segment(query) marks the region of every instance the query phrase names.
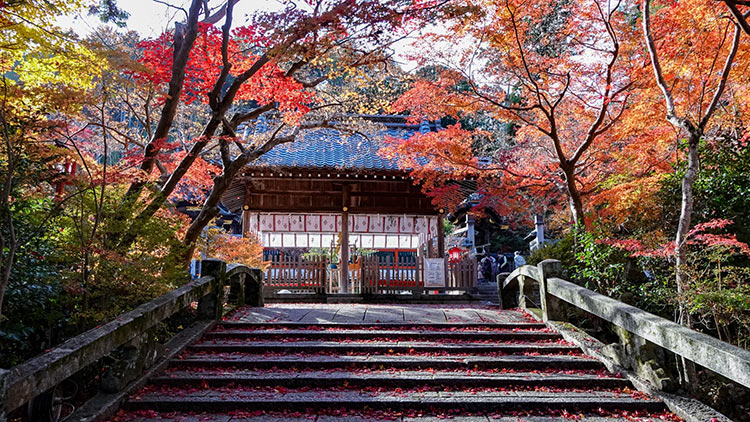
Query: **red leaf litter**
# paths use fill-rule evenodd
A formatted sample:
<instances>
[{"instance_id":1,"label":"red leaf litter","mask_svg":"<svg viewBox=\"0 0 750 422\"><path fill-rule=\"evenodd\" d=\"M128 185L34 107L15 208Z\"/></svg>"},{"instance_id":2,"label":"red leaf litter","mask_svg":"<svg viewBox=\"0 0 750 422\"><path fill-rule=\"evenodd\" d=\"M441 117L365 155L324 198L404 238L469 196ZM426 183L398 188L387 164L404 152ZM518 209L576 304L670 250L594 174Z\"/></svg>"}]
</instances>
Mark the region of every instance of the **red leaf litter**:
<instances>
[{"instance_id":1,"label":"red leaf litter","mask_svg":"<svg viewBox=\"0 0 750 422\"><path fill-rule=\"evenodd\" d=\"M558 367L538 369L509 368L492 365L466 365L464 359L512 356L538 356L541 363L549 356L572 356L571 361L593 358L562 338L530 338L524 335L557 333L548 327L524 325L539 322L534 316L520 309L498 311L514 326L492 326L496 321L477 312L474 321L488 324L470 324L465 327L416 323L412 325L387 323L339 325L311 324L272 324L284 315L259 323L217 325L212 332L217 335L202 338L176 357L174 364L161 372L159 381L141 388L130 399L157 399L161 396L190 400L195 397L229 404L252 399L274 399L278 402L293 401L301 394L333 404L326 406L279 411L267 410L232 410L220 414L207 412L158 412L154 410L120 411L108 422L129 422L147 418L155 422L182 421L187 422L225 420L228 415L234 420L258 418L265 420L291 418L314 420L320 416L331 416L343 421L359 419L364 421L427 417L450 420L456 417L483 417L493 420L510 417L520 422L528 418L544 416L560 420L579 420L589 416L617 418L633 422L658 420L677 422L683 420L669 412L652 412L605 409L585 410L575 408L536 410L517 409L498 412L478 412L457 406L453 408L414 405L410 408L389 408L382 400L406 398L423 393L463 392L472 395L512 396L520 391L532 396L534 392L568 394L588 393L645 402L652 400L648 395L628 387L616 387L629 384L598 379L622 379L623 375L602 369L571 369L562 364ZM373 406L362 409L349 409L335 404L336 399L353 394L371 402ZM465 322L456 317L451 320L449 309L497 309L472 305L419 305L425 308L445 309L447 322ZM503 377L507 386L483 386L478 382L462 383L460 377ZM235 309L225 317L224 321L247 322L253 312L246 309ZM325 382L334 386L300 384L299 379L306 373L313 377L328 377L336 382ZM557 377L580 377L578 383L568 387L554 383ZM387 364L397 356L409 357L414 361L406 367ZM315 347L321 342L345 345L333 351ZM454 377L449 381L419 382L426 374L432 377ZM357 345L373 345L383 343L368 353L353 349ZM341 356L335 367L316 364L316 359L327 361ZM492 345L520 347L516 352L497 349ZM403 378L404 384L378 382L383 379ZM232 349L244 345L260 346L255 353L250 349ZM460 345L486 345L476 352ZM493 333L512 334L501 340L491 338ZM325 309L325 305L300 304L304 307ZM279 360L278 367L271 367L264 360ZM388 359L367 360L372 356L388 356ZM432 357L441 359L439 364L426 360ZM263 349L263 344L274 345L274 349ZM455 365L446 367L445 363L455 360ZM276 380L257 383L255 379ZM272 304L269 309L284 307ZM377 403L386 408L376 410Z\"/></svg>"}]
</instances>

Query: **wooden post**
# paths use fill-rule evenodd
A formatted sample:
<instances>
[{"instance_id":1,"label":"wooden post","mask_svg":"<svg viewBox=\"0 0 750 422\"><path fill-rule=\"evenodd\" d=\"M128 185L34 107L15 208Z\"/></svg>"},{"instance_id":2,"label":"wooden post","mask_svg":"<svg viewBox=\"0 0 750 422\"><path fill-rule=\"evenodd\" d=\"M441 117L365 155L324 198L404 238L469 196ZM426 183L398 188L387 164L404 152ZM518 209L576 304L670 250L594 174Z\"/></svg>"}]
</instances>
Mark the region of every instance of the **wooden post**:
<instances>
[{"instance_id":1,"label":"wooden post","mask_svg":"<svg viewBox=\"0 0 750 422\"><path fill-rule=\"evenodd\" d=\"M348 225L349 215L349 202L350 186L346 184L343 189L342 202L342 213L341 240L340 249L341 247L340 260L341 264L340 269L340 293L348 293L349 275L348 267L349 255L349 229Z\"/></svg>"},{"instance_id":2,"label":"wooden post","mask_svg":"<svg viewBox=\"0 0 750 422\"><path fill-rule=\"evenodd\" d=\"M241 221L242 223L242 237L247 237L248 234L250 230L250 219L251 215L249 211L249 206L244 204L243 208Z\"/></svg>"},{"instance_id":3,"label":"wooden post","mask_svg":"<svg viewBox=\"0 0 750 422\"><path fill-rule=\"evenodd\" d=\"M435 253L433 245L432 239L433 238L428 235L426 236L427 240L427 258L433 258L435 257Z\"/></svg>"},{"instance_id":4,"label":"wooden post","mask_svg":"<svg viewBox=\"0 0 750 422\"><path fill-rule=\"evenodd\" d=\"M444 222L444 210L440 208L437 220L437 257L441 258L445 258L445 245Z\"/></svg>"}]
</instances>

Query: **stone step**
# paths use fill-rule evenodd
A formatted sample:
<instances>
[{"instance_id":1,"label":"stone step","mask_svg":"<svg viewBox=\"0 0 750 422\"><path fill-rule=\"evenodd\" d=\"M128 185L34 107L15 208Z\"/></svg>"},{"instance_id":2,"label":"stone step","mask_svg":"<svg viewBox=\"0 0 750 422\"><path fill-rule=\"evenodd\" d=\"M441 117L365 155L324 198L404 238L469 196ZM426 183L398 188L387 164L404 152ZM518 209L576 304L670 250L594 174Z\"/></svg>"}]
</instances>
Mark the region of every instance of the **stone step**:
<instances>
[{"instance_id":1,"label":"stone step","mask_svg":"<svg viewBox=\"0 0 750 422\"><path fill-rule=\"evenodd\" d=\"M544 323L538 322L496 323L483 322L449 323L445 322L426 324L418 323L392 322L373 323L353 322L325 322L321 323L299 322L276 322L266 323L235 321L221 321L215 326L230 329L279 329L283 328L302 329L313 327L318 330L339 329L369 329L374 330L387 329L404 329L437 331L441 330L450 331L496 330L512 330L517 328L522 330L541 329L548 328Z\"/></svg>"},{"instance_id":2,"label":"stone step","mask_svg":"<svg viewBox=\"0 0 750 422\"><path fill-rule=\"evenodd\" d=\"M349 387L398 387L402 388L445 387L449 386L465 388L476 387L547 387L564 388L613 389L629 387L630 383L626 379L609 375L582 373L536 373L526 372L504 373L487 373L468 371L461 373L442 371L405 371L401 372L383 371L364 372L360 371L314 371L306 372L292 371L286 372L258 371L235 369L204 368L198 372L191 370L173 370L152 379L151 383L157 385L188 386L205 385L216 387L235 385L242 386L283 386L287 388L299 388L313 386L317 388L336 388L345 385Z\"/></svg>"},{"instance_id":3,"label":"stone step","mask_svg":"<svg viewBox=\"0 0 750 422\"><path fill-rule=\"evenodd\" d=\"M261 356L249 356L245 354L219 353L221 354L208 354L188 355L170 362L170 367L231 367L248 369L287 368L331 369L336 368L409 368L494 369L565 370L588 369L598 370L604 367L602 363L592 358L580 356L557 355L535 356L519 355L486 357L478 356L414 356L410 355L396 356L364 355L342 356L313 355Z\"/></svg>"},{"instance_id":4,"label":"stone step","mask_svg":"<svg viewBox=\"0 0 750 422\"><path fill-rule=\"evenodd\" d=\"M463 343L413 342L402 341L396 342L358 342L314 341L263 341L257 342L239 341L228 339L218 339L190 345L187 350L197 352L237 352L258 354L267 352L288 353L304 353L312 351L325 354L336 353L345 354L351 352L381 354L412 353L468 354L472 353L515 354L529 353L550 354L573 354L580 349L559 340L555 342L544 342L484 343Z\"/></svg>"},{"instance_id":5,"label":"stone step","mask_svg":"<svg viewBox=\"0 0 750 422\"><path fill-rule=\"evenodd\" d=\"M401 410L414 409L437 410L458 409L463 412L484 412L517 410L530 411L546 411L565 410L572 413L592 411L598 409L659 412L664 409L663 403L641 395L605 391L585 392L540 392L536 391L464 392L408 392L402 393L386 392L336 391L327 390L315 391L244 391L240 389L192 389L184 390L171 389L167 391L157 390L138 393L124 404L127 410L176 411L184 412L197 411L214 412L240 410L304 410L339 409L382 409Z\"/></svg>"},{"instance_id":6,"label":"stone step","mask_svg":"<svg viewBox=\"0 0 750 422\"><path fill-rule=\"evenodd\" d=\"M343 354L351 352L378 354L415 353L465 354L470 353L517 354L528 353L551 354L562 354L573 353L579 350L576 346L554 342L546 343L487 343L449 344L434 342L392 342L364 343L350 342L346 343L327 341L305 341L283 342L268 341L258 342L244 342L240 343L221 340L216 340L188 346L188 350L198 352L202 351L221 352L238 352L260 354L265 352L288 353L296 353L313 351L324 353L339 353Z\"/></svg>"},{"instance_id":7,"label":"stone step","mask_svg":"<svg viewBox=\"0 0 750 422\"><path fill-rule=\"evenodd\" d=\"M407 339L411 341L446 339L453 341L474 341L478 340L521 341L556 340L563 338L560 334L552 331L530 330L509 331L442 332L419 330L338 330L334 331L320 330L246 330L228 329L208 332L204 336L204 340L223 338L250 339L274 339L278 337L314 339L341 340L382 338L395 339Z\"/></svg>"},{"instance_id":8,"label":"stone step","mask_svg":"<svg viewBox=\"0 0 750 422\"><path fill-rule=\"evenodd\" d=\"M550 416L523 416L519 414L512 416L502 416L495 414L488 416L459 416L451 415L429 416L398 416L400 412L390 411L372 412L343 412L339 410L339 415L299 415L300 412L276 413L270 412L236 413L232 415L209 413L188 413L174 412L159 414L155 412L124 412L119 415L117 421L138 422L443 422L447 420L451 422L560 422L566 420L573 420L583 422L632 422L636 420L640 422L664 422L660 417L631 416L623 417L613 416L609 417L600 416L573 415L568 417ZM341 413L347 414L341 417Z\"/></svg>"}]
</instances>

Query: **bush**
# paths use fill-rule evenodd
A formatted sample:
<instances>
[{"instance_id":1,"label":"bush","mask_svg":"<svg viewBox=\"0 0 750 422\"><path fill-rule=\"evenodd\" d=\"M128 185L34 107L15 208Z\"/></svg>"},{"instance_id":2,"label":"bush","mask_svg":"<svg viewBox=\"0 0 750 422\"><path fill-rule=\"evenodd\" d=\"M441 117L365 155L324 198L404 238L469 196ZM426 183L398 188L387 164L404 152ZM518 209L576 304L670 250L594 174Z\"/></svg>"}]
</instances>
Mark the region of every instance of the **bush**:
<instances>
[{"instance_id":1,"label":"bush","mask_svg":"<svg viewBox=\"0 0 750 422\"><path fill-rule=\"evenodd\" d=\"M530 265L536 265L540 262L547 259L555 259L561 261L563 266L563 270L568 271L576 265L575 253L574 252L575 237L571 234L566 234L563 238L555 243L548 242L542 247L532 251L527 262Z\"/></svg>"}]
</instances>

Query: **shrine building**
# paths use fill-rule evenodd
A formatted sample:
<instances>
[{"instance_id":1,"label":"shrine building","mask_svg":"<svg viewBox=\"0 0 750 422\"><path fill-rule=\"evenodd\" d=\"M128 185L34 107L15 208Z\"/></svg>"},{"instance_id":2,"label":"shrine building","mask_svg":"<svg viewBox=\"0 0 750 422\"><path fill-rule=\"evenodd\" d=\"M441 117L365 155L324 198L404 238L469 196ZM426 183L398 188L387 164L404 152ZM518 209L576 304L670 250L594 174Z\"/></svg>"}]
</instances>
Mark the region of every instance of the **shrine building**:
<instances>
[{"instance_id":1,"label":"shrine building","mask_svg":"<svg viewBox=\"0 0 750 422\"><path fill-rule=\"evenodd\" d=\"M295 290L311 284L318 293L366 293L367 262L373 266L371 276L407 287L420 287L424 275L420 259L444 257L443 210L433 206L431 201L409 175L409 169L400 168L396 161L384 158L378 153L386 136L406 138L416 132L437 131L439 127L435 123L409 124L403 116L362 116L383 126L382 132L369 135L345 134L333 129L320 129L306 132L301 140L278 146L245 168L222 198L222 205L233 213L242 214L242 235L255 234L263 244L266 257L271 260L271 267L267 272L267 287L282 278L288 278L278 286ZM315 266L303 258L304 253L314 248L335 251L328 259L326 275L309 275ZM374 293L384 284L382 280L369 280L369 292ZM369 259L362 260L352 256L363 250L369 251ZM283 277L283 268L296 267L291 274ZM390 276L383 277L383 268L392 270ZM336 287L331 288L331 278L336 279Z\"/></svg>"}]
</instances>

